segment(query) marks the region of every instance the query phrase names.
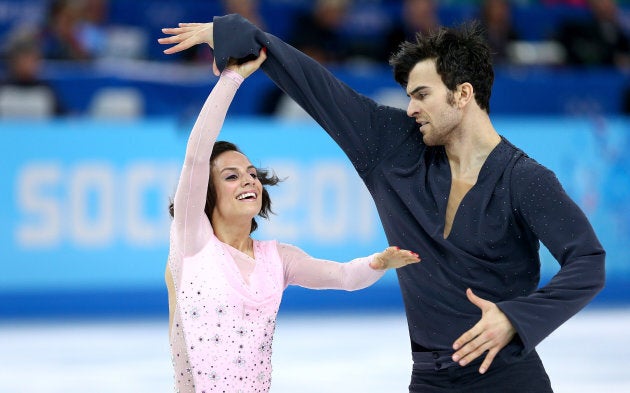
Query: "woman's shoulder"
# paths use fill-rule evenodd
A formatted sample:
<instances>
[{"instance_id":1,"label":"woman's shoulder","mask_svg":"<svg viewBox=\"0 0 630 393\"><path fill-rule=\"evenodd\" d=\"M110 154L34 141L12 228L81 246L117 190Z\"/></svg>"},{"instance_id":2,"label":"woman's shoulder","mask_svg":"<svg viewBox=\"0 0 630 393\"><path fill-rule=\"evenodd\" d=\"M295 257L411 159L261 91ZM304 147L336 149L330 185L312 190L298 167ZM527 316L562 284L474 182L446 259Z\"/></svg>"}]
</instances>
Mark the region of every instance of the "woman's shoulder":
<instances>
[{"instance_id":1,"label":"woman's shoulder","mask_svg":"<svg viewBox=\"0 0 630 393\"><path fill-rule=\"evenodd\" d=\"M276 242L276 246L281 257L285 258L290 257L294 258L297 257L307 257L310 255L299 247L295 245L288 243L280 242Z\"/></svg>"}]
</instances>

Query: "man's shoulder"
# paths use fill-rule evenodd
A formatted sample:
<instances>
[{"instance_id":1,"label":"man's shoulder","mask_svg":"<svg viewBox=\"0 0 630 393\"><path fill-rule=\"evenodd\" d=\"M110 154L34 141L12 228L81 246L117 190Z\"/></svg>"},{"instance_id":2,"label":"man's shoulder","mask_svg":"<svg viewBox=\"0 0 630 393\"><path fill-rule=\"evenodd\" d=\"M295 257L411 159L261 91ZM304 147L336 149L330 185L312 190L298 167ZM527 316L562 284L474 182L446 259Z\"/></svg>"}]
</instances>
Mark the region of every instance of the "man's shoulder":
<instances>
[{"instance_id":1,"label":"man's shoulder","mask_svg":"<svg viewBox=\"0 0 630 393\"><path fill-rule=\"evenodd\" d=\"M521 187L548 186L558 183L557 177L553 171L523 152L514 161L511 172L512 185Z\"/></svg>"}]
</instances>

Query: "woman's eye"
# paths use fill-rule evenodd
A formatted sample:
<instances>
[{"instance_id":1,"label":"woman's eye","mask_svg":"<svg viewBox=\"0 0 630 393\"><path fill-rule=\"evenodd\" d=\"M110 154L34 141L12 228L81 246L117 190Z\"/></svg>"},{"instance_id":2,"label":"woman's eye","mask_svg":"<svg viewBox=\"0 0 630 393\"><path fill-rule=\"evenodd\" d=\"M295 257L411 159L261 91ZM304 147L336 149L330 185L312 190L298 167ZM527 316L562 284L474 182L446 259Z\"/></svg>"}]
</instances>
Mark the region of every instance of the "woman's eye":
<instances>
[{"instance_id":1,"label":"woman's eye","mask_svg":"<svg viewBox=\"0 0 630 393\"><path fill-rule=\"evenodd\" d=\"M251 175L250 173L251 177L255 179L259 177L258 176L257 173L251 173Z\"/></svg>"},{"instance_id":2,"label":"woman's eye","mask_svg":"<svg viewBox=\"0 0 630 393\"><path fill-rule=\"evenodd\" d=\"M233 180L237 179L237 176L233 174L228 176L227 175L226 180Z\"/></svg>"}]
</instances>

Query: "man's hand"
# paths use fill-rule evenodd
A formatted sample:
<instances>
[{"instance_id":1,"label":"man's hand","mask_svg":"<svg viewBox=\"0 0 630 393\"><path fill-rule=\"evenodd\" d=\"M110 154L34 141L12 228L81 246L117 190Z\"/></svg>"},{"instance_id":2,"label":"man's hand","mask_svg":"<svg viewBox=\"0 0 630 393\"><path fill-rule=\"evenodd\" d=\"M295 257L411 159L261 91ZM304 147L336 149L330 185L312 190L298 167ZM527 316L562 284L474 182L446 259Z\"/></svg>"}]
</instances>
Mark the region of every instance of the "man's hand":
<instances>
[{"instance_id":1,"label":"man's hand","mask_svg":"<svg viewBox=\"0 0 630 393\"><path fill-rule=\"evenodd\" d=\"M370 267L376 270L382 270L402 267L412 263L416 263L420 261L420 259L416 253L406 250L402 250L397 247L389 247L377 255L370 264Z\"/></svg>"},{"instance_id":2,"label":"man's hand","mask_svg":"<svg viewBox=\"0 0 630 393\"><path fill-rule=\"evenodd\" d=\"M168 37L158 39L159 44L176 44L173 46L168 48L163 51L166 54L173 54L187 49L195 45L206 43L212 48L214 48L213 33L213 22L207 23L179 23L177 28L163 28L161 32L172 36ZM219 71L214 62L213 63L213 71L215 75L219 76Z\"/></svg>"},{"instance_id":3,"label":"man's hand","mask_svg":"<svg viewBox=\"0 0 630 393\"><path fill-rule=\"evenodd\" d=\"M479 370L482 375L487 371L498 352L508 344L512 339L516 332L511 323L502 311L492 302L477 297L469 287L466 292L468 299L476 306L481 309L482 313L481 320L472 328L459 337L453 344L453 349L456 350L452 358L462 366L466 365L483 354L484 352L488 352Z\"/></svg>"}]
</instances>

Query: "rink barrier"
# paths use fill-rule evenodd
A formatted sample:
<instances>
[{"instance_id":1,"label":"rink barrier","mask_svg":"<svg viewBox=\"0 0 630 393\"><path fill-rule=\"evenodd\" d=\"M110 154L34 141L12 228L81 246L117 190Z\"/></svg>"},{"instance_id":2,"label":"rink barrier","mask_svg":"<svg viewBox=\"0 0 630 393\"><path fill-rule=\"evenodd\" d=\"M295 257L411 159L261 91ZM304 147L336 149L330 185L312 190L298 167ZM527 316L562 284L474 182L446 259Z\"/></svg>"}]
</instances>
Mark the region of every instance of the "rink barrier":
<instances>
[{"instance_id":1,"label":"rink barrier","mask_svg":"<svg viewBox=\"0 0 630 393\"><path fill-rule=\"evenodd\" d=\"M0 318L81 315L161 315L165 311L164 269L168 252L168 228L170 221L166 208L174 190L190 126L169 118L156 118L142 121L112 122L71 119L49 122L2 121L0 180L0 237L6 242L0 249ZM257 166L272 168L285 181L271 191L274 212L270 222L260 221L259 239L277 238L300 247L318 257L344 261L382 249L387 245L369 194L339 148L314 122L283 122L253 118L228 118L220 138L236 142ZM630 303L630 295L626 289L630 283L630 248L630 161L624 153L630 150L630 120L623 118L585 117L497 117L494 123L501 134L555 172L567 191L586 212L607 252L607 285L594 304L608 305ZM394 272L389 272L374 287L349 294L337 291L310 291L289 287L282 306L287 313L314 310L381 310L402 307ZM542 248L543 282L557 271L557 262Z\"/></svg>"}]
</instances>

